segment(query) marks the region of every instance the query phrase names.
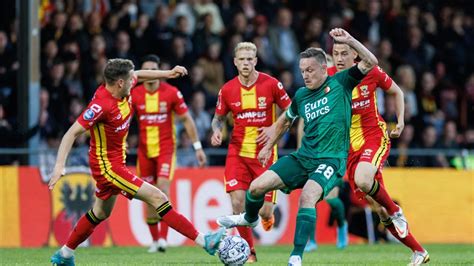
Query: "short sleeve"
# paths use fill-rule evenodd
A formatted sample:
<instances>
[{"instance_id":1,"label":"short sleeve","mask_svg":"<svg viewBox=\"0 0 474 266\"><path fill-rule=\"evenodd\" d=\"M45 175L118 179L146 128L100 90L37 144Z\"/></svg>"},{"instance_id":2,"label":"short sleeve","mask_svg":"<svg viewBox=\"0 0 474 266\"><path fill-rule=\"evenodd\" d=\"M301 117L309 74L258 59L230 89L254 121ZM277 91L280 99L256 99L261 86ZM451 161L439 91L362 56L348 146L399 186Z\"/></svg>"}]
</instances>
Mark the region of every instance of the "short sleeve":
<instances>
[{"instance_id":1,"label":"short sleeve","mask_svg":"<svg viewBox=\"0 0 474 266\"><path fill-rule=\"evenodd\" d=\"M176 91L174 93L174 97L173 110L176 114L181 115L187 112L188 110L188 108L184 100L182 93L178 90L176 88Z\"/></svg>"},{"instance_id":2,"label":"short sleeve","mask_svg":"<svg viewBox=\"0 0 474 266\"><path fill-rule=\"evenodd\" d=\"M77 119L77 122L82 125L85 129L89 129L97 123L105 119L106 113L106 107L105 103L100 101L96 98L94 97L87 107L83 112Z\"/></svg>"},{"instance_id":3,"label":"short sleeve","mask_svg":"<svg viewBox=\"0 0 474 266\"><path fill-rule=\"evenodd\" d=\"M286 91L282 83L277 80L275 80L275 84L272 87L273 92L276 104L278 105L280 109L286 109L290 106L291 102L291 100Z\"/></svg>"},{"instance_id":4,"label":"short sleeve","mask_svg":"<svg viewBox=\"0 0 474 266\"><path fill-rule=\"evenodd\" d=\"M384 90L389 90L393 82L392 78L386 73L378 66L374 68L374 71L377 76L377 87L379 87Z\"/></svg>"},{"instance_id":5,"label":"short sleeve","mask_svg":"<svg viewBox=\"0 0 474 266\"><path fill-rule=\"evenodd\" d=\"M225 99L223 95L223 89L221 89L218 94L218 97L215 111L217 115L224 116L229 112L229 109L225 101Z\"/></svg>"}]
</instances>

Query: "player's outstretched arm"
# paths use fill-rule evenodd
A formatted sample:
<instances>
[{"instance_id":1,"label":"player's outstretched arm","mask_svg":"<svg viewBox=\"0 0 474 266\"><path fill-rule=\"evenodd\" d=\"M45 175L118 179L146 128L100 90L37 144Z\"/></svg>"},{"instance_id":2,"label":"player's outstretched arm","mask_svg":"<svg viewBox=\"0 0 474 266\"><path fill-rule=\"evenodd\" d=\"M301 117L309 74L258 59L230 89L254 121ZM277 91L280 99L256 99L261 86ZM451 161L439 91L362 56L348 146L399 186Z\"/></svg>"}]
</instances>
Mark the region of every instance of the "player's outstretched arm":
<instances>
[{"instance_id":1,"label":"player's outstretched arm","mask_svg":"<svg viewBox=\"0 0 474 266\"><path fill-rule=\"evenodd\" d=\"M193 147L196 153L196 157L198 161L200 167L202 167L206 165L207 159L202 147L202 145L200 141L195 123L189 112L186 112L186 113L179 117L184 126L186 132L190 138L193 143Z\"/></svg>"},{"instance_id":2,"label":"player's outstretched arm","mask_svg":"<svg viewBox=\"0 0 474 266\"><path fill-rule=\"evenodd\" d=\"M333 28L329 33L332 38L337 42L347 44L353 48L358 54L361 60L357 65L359 69L363 74L367 74L370 70L378 64L378 60L365 46L343 29L339 28Z\"/></svg>"},{"instance_id":3,"label":"player's outstretched arm","mask_svg":"<svg viewBox=\"0 0 474 266\"><path fill-rule=\"evenodd\" d=\"M404 115L405 111L404 94L400 87L393 81L391 86L388 91L388 93L393 94L395 95L396 107L397 119L397 123L396 128L391 131L390 133L390 137L393 138L399 138L404 128Z\"/></svg>"},{"instance_id":4,"label":"player's outstretched arm","mask_svg":"<svg viewBox=\"0 0 474 266\"><path fill-rule=\"evenodd\" d=\"M283 113L278 119L275 123L275 131L268 141L259 153L258 155L258 159L263 166L265 166L270 158L271 154L271 152L274 146L285 132L290 128L293 121L289 119L286 115L286 113Z\"/></svg>"},{"instance_id":5,"label":"player's outstretched arm","mask_svg":"<svg viewBox=\"0 0 474 266\"><path fill-rule=\"evenodd\" d=\"M221 145L222 141L222 130L226 120L226 116L215 114L212 120L211 125L213 132L213 134L211 138L211 145L216 146L217 146Z\"/></svg>"},{"instance_id":6,"label":"player's outstretched arm","mask_svg":"<svg viewBox=\"0 0 474 266\"><path fill-rule=\"evenodd\" d=\"M181 77L187 75L188 73L186 68L181 66L175 66L173 69L169 70L139 70L135 71L135 75L137 76L139 82L158 79L171 79Z\"/></svg>"},{"instance_id":7,"label":"player's outstretched arm","mask_svg":"<svg viewBox=\"0 0 474 266\"><path fill-rule=\"evenodd\" d=\"M61 177L64 173L64 169L66 160L74 142L77 137L86 131L84 127L76 121L68 130L63 137L60 144L54 169L50 180L48 185L50 190L52 190L57 182Z\"/></svg>"}]
</instances>

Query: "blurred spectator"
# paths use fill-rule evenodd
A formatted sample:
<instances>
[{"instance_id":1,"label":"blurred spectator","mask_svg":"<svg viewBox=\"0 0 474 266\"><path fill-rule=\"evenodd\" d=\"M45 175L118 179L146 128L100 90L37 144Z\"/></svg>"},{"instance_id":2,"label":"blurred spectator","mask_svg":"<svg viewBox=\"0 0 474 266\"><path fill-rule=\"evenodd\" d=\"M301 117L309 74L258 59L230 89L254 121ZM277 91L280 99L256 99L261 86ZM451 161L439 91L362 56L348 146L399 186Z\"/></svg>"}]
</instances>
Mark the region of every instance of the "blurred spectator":
<instances>
[{"instance_id":1,"label":"blurred spectator","mask_svg":"<svg viewBox=\"0 0 474 266\"><path fill-rule=\"evenodd\" d=\"M207 139L208 133L210 129L211 123L211 118L210 114L205 111L205 107L206 101L205 95L203 91L196 91L192 96L190 107L190 111L189 109L190 114L194 120L200 141L203 143L207 143Z\"/></svg>"},{"instance_id":2,"label":"blurred spectator","mask_svg":"<svg viewBox=\"0 0 474 266\"><path fill-rule=\"evenodd\" d=\"M80 70L80 66L79 59L76 54L70 52L66 52L63 56L65 66L65 70L64 81L68 89L68 94L76 96L82 98L84 90L82 84Z\"/></svg>"},{"instance_id":3,"label":"blurred spectator","mask_svg":"<svg viewBox=\"0 0 474 266\"><path fill-rule=\"evenodd\" d=\"M435 52L434 47L424 41L423 37L423 33L419 27L410 27L407 32L408 36L408 43L409 45L406 51L404 51L403 56L405 63L410 64L418 74L419 73L424 70L432 61Z\"/></svg>"},{"instance_id":4,"label":"blurred spectator","mask_svg":"<svg viewBox=\"0 0 474 266\"><path fill-rule=\"evenodd\" d=\"M47 75L47 74L50 70L53 64L53 61L57 58L58 54L58 48L57 44L54 40L50 40L45 43L43 50L42 48L42 51L40 69L42 75Z\"/></svg>"},{"instance_id":5,"label":"blurred spectator","mask_svg":"<svg viewBox=\"0 0 474 266\"><path fill-rule=\"evenodd\" d=\"M128 33L124 31L120 31L116 34L115 45L115 49L113 49L111 54L108 58L123 58L131 60L134 64L134 65L138 65L138 62L136 57L131 51L130 37Z\"/></svg>"},{"instance_id":6,"label":"blurred spectator","mask_svg":"<svg viewBox=\"0 0 474 266\"><path fill-rule=\"evenodd\" d=\"M467 79L465 85L465 90L463 94L464 95L461 99L461 107L460 111L461 115L460 119L461 121L461 125L464 129L468 127L468 125L472 127L474 123L474 72L470 74L470 75Z\"/></svg>"},{"instance_id":7,"label":"blurred spectator","mask_svg":"<svg viewBox=\"0 0 474 266\"><path fill-rule=\"evenodd\" d=\"M269 38L268 31L269 29L267 20L264 16L260 15L255 18L255 35L253 38L253 42L257 47L257 53L258 61L257 70L266 70L274 73L278 66L278 63L275 57L275 54ZM235 67L231 67L234 69L235 71Z\"/></svg>"},{"instance_id":8,"label":"blurred spectator","mask_svg":"<svg viewBox=\"0 0 474 266\"><path fill-rule=\"evenodd\" d=\"M141 58L148 54L151 49L152 43L152 36L151 29L149 23L149 16L145 13L139 15L137 25L133 31L132 30L130 36L132 49L136 54L137 58Z\"/></svg>"},{"instance_id":9,"label":"blurred spectator","mask_svg":"<svg viewBox=\"0 0 474 266\"><path fill-rule=\"evenodd\" d=\"M200 16L199 20L193 40L194 44L194 52L198 57L204 54L206 50L210 43L216 40L220 39L218 35L212 32L211 27L213 22L213 18L211 14L207 13Z\"/></svg>"},{"instance_id":10,"label":"blurred spectator","mask_svg":"<svg viewBox=\"0 0 474 266\"><path fill-rule=\"evenodd\" d=\"M447 161L443 154L439 154L437 155L424 155L412 156L408 161L407 166L416 167L443 167L443 163ZM437 141L437 135L435 127L429 125L424 128L421 139L420 145L415 145L414 148L433 149L438 148L436 147Z\"/></svg>"},{"instance_id":11,"label":"blurred spectator","mask_svg":"<svg viewBox=\"0 0 474 266\"><path fill-rule=\"evenodd\" d=\"M117 14L113 13L109 13L105 18L105 24L103 28L103 32L100 34L103 36L105 43L106 50L107 54L112 52L114 47L116 48L117 43L117 39L120 37L117 34L119 30L119 18Z\"/></svg>"},{"instance_id":12,"label":"blurred spectator","mask_svg":"<svg viewBox=\"0 0 474 266\"><path fill-rule=\"evenodd\" d=\"M419 83L421 87L418 91L419 91L418 100L419 111L419 115L421 120L425 125L428 124L434 125L437 130L439 136L441 133L444 121L444 115L442 111L438 107L435 90L436 85L436 80L434 74L428 71L426 71L421 75L421 79Z\"/></svg>"},{"instance_id":13,"label":"blurred spectator","mask_svg":"<svg viewBox=\"0 0 474 266\"><path fill-rule=\"evenodd\" d=\"M64 35L65 42L77 42L81 53L84 53L89 50L90 44L89 35L88 37L86 33L84 30L83 21L82 17L78 14L74 12L69 18L68 24L65 30L66 30L65 34Z\"/></svg>"},{"instance_id":14,"label":"blurred spectator","mask_svg":"<svg viewBox=\"0 0 474 266\"><path fill-rule=\"evenodd\" d=\"M399 139L397 139L393 142L393 146L391 147L398 149L399 154L395 158L389 157L389 165L395 166L398 167L404 167L408 165L408 149L412 148L413 146L414 134L414 129L413 125L409 124L406 124L404 129Z\"/></svg>"},{"instance_id":15,"label":"blurred spectator","mask_svg":"<svg viewBox=\"0 0 474 266\"><path fill-rule=\"evenodd\" d=\"M397 83L404 93L406 105L409 105L409 111L411 112L411 116L417 116L418 112L417 99L414 91L416 84L416 77L414 69L409 65L402 65L397 69L396 73L396 77Z\"/></svg>"},{"instance_id":16,"label":"blurred spectator","mask_svg":"<svg viewBox=\"0 0 474 266\"><path fill-rule=\"evenodd\" d=\"M192 145L192 142L187 133L185 130L182 130L179 135L179 143L176 158L177 156L177 166L180 167L194 167L198 166L198 161L197 163L195 152Z\"/></svg>"},{"instance_id":17,"label":"blurred spectator","mask_svg":"<svg viewBox=\"0 0 474 266\"><path fill-rule=\"evenodd\" d=\"M445 123L443 135L438 147L442 149L456 149L460 148L460 139L458 135L456 122L452 120L450 120ZM453 158L452 156L447 156L444 161L444 158L441 158L441 162L444 168L445 167L453 166L451 162Z\"/></svg>"},{"instance_id":18,"label":"blurred spectator","mask_svg":"<svg viewBox=\"0 0 474 266\"><path fill-rule=\"evenodd\" d=\"M67 20L67 16L65 13L61 12L57 12L53 14L53 16L52 21L45 26L41 31L41 39L42 43L45 43L51 40L53 40L61 44L62 41L64 41L63 36L65 32L65 28Z\"/></svg>"},{"instance_id":19,"label":"blurred spectator","mask_svg":"<svg viewBox=\"0 0 474 266\"><path fill-rule=\"evenodd\" d=\"M210 32L214 34L221 35L224 30L224 26L220 12L218 6L211 0L197 0L197 2L194 6L194 8L196 12L198 17L199 17L205 14L209 14L212 18L212 22L210 26Z\"/></svg>"},{"instance_id":20,"label":"blurred spectator","mask_svg":"<svg viewBox=\"0 0 474 266\"><path fill-rule=\"evenodd\" d=\"M154 17L150 26L151 27L152 41L152 50L149 52L156 54L161 57L164 57L170 50L171 46L171 42L173 35L173 30L169 24L169 8L165 5L160 5L156 10Z\"/></svg>"},{"instance_id":21,"label":"blurred spectator","mask_svg":"<svg viewBox=\"0 0 474 266\"><path fill-rule=\"evenodd\" d=\"M238 75L238 72L234 64L234 49L238 43L243 41L243 37L239 34L235 34L229 37L227 43L226 48L223 52L222 58L222 62L224 67L224 77L226 81L227 81L233 78L237 75ZM256 42L257 48L258 50L258 42ZM259 60L259 65L261 62L259 58ZM257 51L257 55L258 57L258 53Z\"/></svg>"},{"instance_id":22,"label":"blurred spectator","mask_svg":"<svg viewBox=\"0 0 474 266\"><path fill-rule=\"evenodd\" d=\"M176 19L176 23L174 33L175 36L183 38L185 41L185 45L186 53L192 54L193 52L193 47L192 36L187 30L189 22L188 23L188 18L184 16L178 16Z\"/></svg>"},{"instance_id":23,"label":"blurred spectator","mask_svg":"<svg viewBox=\"0 0 474 266\"><path fill-rule=\"evenodd\" d=\"M19 65L16 55L16 50L14 46L9 42L6 32L0 30L0 99L4 99L14 106L16 105L12 96L15 92L16 84L16 78L17 72ZM12 110L8 106L4 106L8 110Z\"/></svg>"},{"instance_id":24,"label":"blurred spectator","mask_svg":"<svg viewBox=\"0 0 474 266\"><path fill-rule=\"evenodd\" d=\"M381 37L385 30L384 19L383 15L381 11L381 4L379 0L370 0L366 2L366 6L361 13L355 14L352 27L353 31L353 35L357 38L361 40L368 40L371 46L377 46L382 38Z\"/></svg>"},{"instance_id":25,"label":"blurred spectator","mask_svg":"<svg viewBox=\"0 0 474 266\"><path fill-rule=\"evenodd\" d=\"M43 78L42 82L42 86L44 86L49 93L49 105L48 112L51 117L55 122L59 129L65 129L64 124L66 120L67 112L69 104L70 96L67 86L64 79L64 74L65 70L64 63L56 58L47 76Z\"/></svg>"},{"instance_id":26,"label":"blurred spectator","mask_svg":"<svg viewBox=\"0 0 474 266\"><path fill-rule=\"evenodd\" d=\"M219 58L221 51L221 43L218 41L213 41L208 47L206 56L202 57L198 60L197 64L203 68L204 72L204 79L203 84L210 96L217 98L217 94L224 83L224 70L223 65Z\"/></svg>"},{"instance_id":27,"label":"blurred spectator","mask_svg":"<svg viewBox=\"0 0 474 266\"><path fill-rule=\"evenodd\" d=\"M301 33L299 33L299 39L300 37L299 43L304 47L309 47L313 46L314 48L314 43L319 44L319 47L325 50L327 49L327 44L329 40L328 36L326 34L323 30L324 30L323 20L318 17L312 17L306 22L305 26L306 25Z\"/></svg>"},{"instance_id":28,"label":"blurred spectator","mask_svg":"<svg viewBox=\"0 0 474 266\"><path fill-rule=\"evenodd\" d=\"M193 8L193 5L196 0L183 0L178 3L173 11L172 18L174 22L174 23L178 28L179 21L179 17L183 17L186 18L186 25L185 32L191 36L193 35L197 24L196 14Z\"/></svg>"}]
</instances>

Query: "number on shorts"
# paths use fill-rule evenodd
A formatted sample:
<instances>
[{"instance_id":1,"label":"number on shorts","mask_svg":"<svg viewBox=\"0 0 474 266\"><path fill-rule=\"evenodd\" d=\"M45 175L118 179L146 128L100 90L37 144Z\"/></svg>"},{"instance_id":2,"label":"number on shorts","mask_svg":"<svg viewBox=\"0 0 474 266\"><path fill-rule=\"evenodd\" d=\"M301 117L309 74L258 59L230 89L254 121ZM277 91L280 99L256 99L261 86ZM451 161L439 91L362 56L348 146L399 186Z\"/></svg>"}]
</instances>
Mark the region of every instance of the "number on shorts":
<instances>
[{"instance_id":1,"label":"number on shorts","mask_svg":"<svg viewBox=\"0 0 474 266\"><path fill-rule=\"evenodd\" d=\"M334 172L334 171L333 167L329 166L328 166L325 164L320 164L316 170L315 173L321 173L328 179L330 179L332 176Z\"/></svg>"}]
</instances>

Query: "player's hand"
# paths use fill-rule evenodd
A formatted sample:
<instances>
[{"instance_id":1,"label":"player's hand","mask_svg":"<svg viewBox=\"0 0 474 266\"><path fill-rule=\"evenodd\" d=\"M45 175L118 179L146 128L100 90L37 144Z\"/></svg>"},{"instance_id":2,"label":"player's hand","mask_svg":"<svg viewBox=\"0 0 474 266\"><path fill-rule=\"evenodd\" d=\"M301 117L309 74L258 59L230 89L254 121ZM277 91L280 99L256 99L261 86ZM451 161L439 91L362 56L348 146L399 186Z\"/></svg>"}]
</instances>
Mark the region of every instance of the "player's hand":
<instances>
[{"instance_id":1,"label":"player's hand","mask_svg":"<svg viewBox=\"0 0 474 266\"><path fill-rule=\"evenodd\" d=\"M258 159L259 161L262 165L264 167L266 166L272 154L272 147L268 145L265 145L259 153L258 155Z\"/></svg>"},{"instance_id":2,"label":"player's hand","mask_svg":"<svg viewBox=\"0 0 474 266\"><path fill-rule=\"evenodd\" d=\"M351 41L353 40L353 38L348 32L343 29L339 28L333 28L329 33L329 34L334 40L334 41L347 44Z\"/></svg>"},{"instance_id":3,"label":"player's hand","mask_svg":"<svg viewBox=\"0 0 474 266\"><path fill-rule=\"evenodd\" d=\"M58 182L61 177L65 175L65 171L64 168L60 167L55 167L53 171L52 176L49 182L48 186L50 190L52 190L57 182Z\"/></svg>"},{"instance_id":4,"label":"player's hand","mask_svg":"<svg viewBox=\"0 0 474 266\"><path fill-rule=\"evenodd\" d=\"M390 132L390 137L393 138L399 138L404 128L404 124L403 123L399 123L395 126L397 127Z\"/></svg>"},{"instance_id":5,"label":"player's hand","mask_svg":"<svg viewBox=\"0 0 474 266\"><path fill-rule=\"evenodd\" d=\"M222 133L219 129L218 131L214 131L214 132L211 138L211 145L214 146L220 146L222 142Z\"/></svg>"},{"instance_id":6,"label":"player's hand","mask_svg":"<svg viewBox=\"0 0 474 266\"><path fill-rule=\"evenodd\" d=\"M265 145L275 133L275 129L273 125L269 127L262 127L257 129L259 133L256 140L257 144Z\"/></svg>"},{"instance_id":7,"label":"player's hand","mask_svg":"<svg viewBox=\"0 0 474 266\"><path fill-rule=\"evenodd\" d=\"M177 65L172 69L170 70L170 74L168 78L178 78L187 75L188 73L187 69L184 67Z\"/></svg>"},{"instance_id":8,"label":"player's hand","mask_svg":"<svg viewBox=\"0 0 474 266\"><path fill-rule=\"evenodd\" d=\"M206 165L207 159L207 158L203 150L204 149L199 149L195 151L197 160L199 165L199 167L204 167Z\"/></svg>"}]
</instances>

